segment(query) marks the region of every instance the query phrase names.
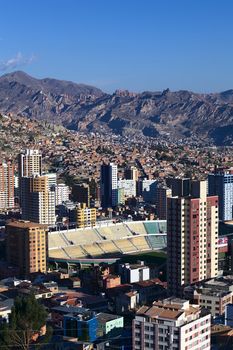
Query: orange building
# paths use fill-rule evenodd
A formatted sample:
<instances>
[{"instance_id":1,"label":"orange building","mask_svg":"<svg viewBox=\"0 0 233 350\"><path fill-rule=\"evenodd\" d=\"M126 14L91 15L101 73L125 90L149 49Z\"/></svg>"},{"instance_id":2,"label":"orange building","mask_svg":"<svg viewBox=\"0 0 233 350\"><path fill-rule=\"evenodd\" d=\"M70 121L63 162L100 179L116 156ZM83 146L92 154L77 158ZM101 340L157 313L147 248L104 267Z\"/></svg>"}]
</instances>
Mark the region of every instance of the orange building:
<instances>
[{"instance_id":1,"label":"orange building","mask_svg":"<svg viewBox=\"0 0 233 350\"><path fill-rule=\"evenodd\" d=\"M34 223L27 221L11 221L6 224L7 244L7 260L8 264L19 267L20 274L23 276L27 276L32 273L39 272L46 272L47 248L47 230L46 226Z\"/></svg>"}]
</instances>

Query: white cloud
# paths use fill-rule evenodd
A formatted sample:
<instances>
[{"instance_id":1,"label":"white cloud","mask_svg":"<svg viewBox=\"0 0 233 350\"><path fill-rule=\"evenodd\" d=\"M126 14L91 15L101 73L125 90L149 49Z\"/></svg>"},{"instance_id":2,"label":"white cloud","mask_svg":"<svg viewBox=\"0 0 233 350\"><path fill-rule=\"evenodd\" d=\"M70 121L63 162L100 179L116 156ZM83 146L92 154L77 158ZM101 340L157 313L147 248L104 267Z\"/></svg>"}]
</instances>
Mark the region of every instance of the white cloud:
<instances>
[{"instance_id":1,"label":"white cloud","mask_svg":"<svg viewBox=\"0 0 233 350\"><path fill-rule=\"evenodd\" d=\"M21 52L17 52L16 56L4 61L0 61L0 71L5 71L18 68L18 67L23 66L30 64L34 61L35 57L36 56L32 55L29 57L24 57Z\"/></svg>"}]
</instances>

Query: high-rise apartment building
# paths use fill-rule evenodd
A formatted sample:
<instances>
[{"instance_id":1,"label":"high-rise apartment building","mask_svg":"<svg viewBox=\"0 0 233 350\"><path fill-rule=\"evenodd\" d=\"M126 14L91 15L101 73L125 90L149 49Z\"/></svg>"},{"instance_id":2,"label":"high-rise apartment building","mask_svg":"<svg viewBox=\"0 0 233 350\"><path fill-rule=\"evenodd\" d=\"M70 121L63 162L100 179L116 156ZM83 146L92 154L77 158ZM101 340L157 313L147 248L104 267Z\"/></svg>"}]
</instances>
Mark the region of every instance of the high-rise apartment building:
<instances>
[{"instance_id":1,"label":"high-rise apartment building","mask_svg":"<svg viewBox=\"0 0 233 350\"><path fill-rule=\"evenodd\" d=\"M18 204L19 204L19 194L20 196L19 191L19 178L18 176L14 176L14 191L15 203Z\"/></svg>"},{"instance_id":2,"label":"high-rise apartment building","mask_svg":"<svg viewBox=\"0 0 233 350\"><path fill-rule=\"evenodd\" d=\"M39 175L43 174L42 173L42 156L39 150L37 149L26 149L26 150L18 155L18 167L19 187L19 191L20 199L22 195L21 192L21 186L22 188L21 181L22 177L29 177Z\"/></svg>"},{"instance_id":3,"label":"high-rise apartment building","mask_svg":"<svg viewBox=\"0 0 233 350\"><path fill-rule=\"evenodd\" d=\"M7 261L9 265L16 266L18 267L22 276L27 276L31 273L38 272L46 272L47 246L47 230L45 226L27 221L12 221L7 223L6 227L7 243Z\"/></svg>"},{"instance_id":4,"label":"high-rise apartment building","mask_svg":"<svg viewBox=\"0 0 233 350\"><path fill-rule=\"evenodd\" d=\"M60 184L53 185L51 186L51 190L55 191L55 202L56 206L62 204L64 202L65 202L69 201L70 191L69 186L67 186L63 183L58 183Z\"/></svg>"},{"instance_id":5,"label":"high-rise apartment building","mask_svg":"<svg viewBox=\"0 0 233 350\"><path fill-rule=\"evenodd\" d=\"M190 349L195 350L210 350L211 315L206 312L202 311L198 305L192 305L186 300L168 298L154 303L152 307L143 306L137 311L135 319L133 320L132 335L133 342L132 346L133 350L147 350L151 349L166 350L186 350Z\"/></svg>"},{"instance_id":6,"label":"high-rise apartment building","mask_svg":"<svg viewBox=\"0 0 233 350\"><path fill-rule=\"evenodd\" d=\"M84 202L83 204L79 204L76 209L77 217L77 228L79 228L92 227L96 225L96 208L87 208Z\"/></svg>"},{"instance_id":7,"label":"high-rise apartment building","mask_svg":"<svg viewBox=\"0 0 233 350\"><path fill-rule=\"evenodd\" d=\"M184 197L190 195L191 187L191 179L189 178L167 178L166 181L167 186L172 189L172 196L177 196Z\"/></svg>"},{"instance_id":8,"label":"high-rise apartment building","mask_svg":"<svg viewBox=\"0 0 233 350\"><path fill-rule=\"evenodd\" d=\"M80 203L85 203L87 207L90 207L90 187L87 183L84 183L80 184L74 184L74 186L72 188L72 196L74 201Z\"/></svg>"},{"instance_id":9,"label":"high-rise apartment building","mask_svg":"<svg viewBox=\"0 0 233 350\"><path fill-rule=\"evenodd\" d=\"M0 166L0 209L14 208L14 167L11 162L6 162L8 163L1 163Z\"/></svg>"},{"instance_id":10,"label":"high-rise apartment building","mask_svg":"<svg viewBox=\"0 0 233 350\"><path fill-rule=\"evenodd\" d=\"M48 188L50 189L55 188L53 187L57 185L57 177L56 173L45 173L47 174L42 174L48 178Z\"/></svg>"},{"instance_id":11,"label":"high-rise apartment building","mask_svg":"<svg viewBox=\"0 0 233 350\"><path fill-rule=\"evenodd\" d=\"M138 171L136 167L132 166L127 168L126 167L124 174L126 180L131 180L138 181Z\"/></svg>"},{"instance_id":12,"label":"high-rise apartment building","mask_svg":"<svg viewBox=\"0 0 233 350\"><path fill-rule=\"evenodd\" d=\"M118 194L117 173L117 165L116 165L112 163L108 164L102 164L101 167L101 189L100 187L101 195L101 206L104 208L113 207L117 205L118 203Z\"/></svg>"},{"instance_id":13,"label":"high-rise apartment building","mask_svg":"<svg viewBox=\"0 0 233 350\"><path fill-rule=\"evenodd\" d=\"M145 179L138 181L138 194L141 195L142 195L144 201L146 202L155 204L156 198L156 193L158 182L154 179Z\"/></svg>"},{"instance_id":14,"label":"high-rise apartment building","mask_svg":"<svg viewBox=\"0 0 233 350\"><path fill-rule=\"evenodd\" d=\"M168 219L167 218L167 198L171 197L172 195L172 190L169 188L163 185L158 184L157 188L156 186L155 202L157 211L157 215L159 219L164 220Z\"/></svg>"},{"instance_id":15,"label":"high-rise apartment building","mask_svg":"<svg viewBox=\"0 0 233 350\"><path fill-rule=\"evenodd\" d=\"M219 219L223 221L229 220L233 220L233 169L230 169L226 171L216 171L215 173L211 174L208 175L208 194L211 195L217 195L219 198Z\"/></svg>"},{"instance_id":16,"label":"high-rise apartment building","mask_svg":"<svg viewBox=\"0 0 233 350\"><path fill-rule=\"evenodd\" d=\"M20 180L22 181L21 186L22 186L21 195L22 219L27 220L41 224L54 225L56 221L55 208L55 191L51 190L52 185L53 186L52 182L54 182L54 177L49 175L26 177L24 177Z\"/></svg>"},{"instance_id":17,"label":"high-rise apartment building","mask_svg":"<svg viewBox=\"0 0 233 350\"><path fill-rule=\"evenodd\" d=\"M209 278L214 277L218 274L218 249L217 245L218 241L218 196L206 197L206 181L196 181L192 183L192 190L193 196L183 197L174 197L168 198L167 205L167 253L168 259L167 263L168 267L168 290L171 295L182 296L182 290L184 286Z\"/></svg>"},{"instance_id":18,"label":"high-rise apartment building","mask_svg":"<svg viewBox=\"0 0 233 350\"><path fill-rule=\"evenodd\" d=\"M119 180L118 181L118 188L124 190L124 195L126 198L131 197L136 197L136 181L134 180L127 180L123 179Z\"/></svg>"},{"instance_id":19,"label":"high-rise apartment building","mask_svg":"<svg viewBox=\"0 0 233 350\"><path fill-rule=\"evenodd\" d=\"M19 154L18 159L18 168L19 178L24 177L29 177L35 175L41 175L42 173L42 156L39 150L31 149L26 149L23 153Z\"/></svg>"}]
</instances>

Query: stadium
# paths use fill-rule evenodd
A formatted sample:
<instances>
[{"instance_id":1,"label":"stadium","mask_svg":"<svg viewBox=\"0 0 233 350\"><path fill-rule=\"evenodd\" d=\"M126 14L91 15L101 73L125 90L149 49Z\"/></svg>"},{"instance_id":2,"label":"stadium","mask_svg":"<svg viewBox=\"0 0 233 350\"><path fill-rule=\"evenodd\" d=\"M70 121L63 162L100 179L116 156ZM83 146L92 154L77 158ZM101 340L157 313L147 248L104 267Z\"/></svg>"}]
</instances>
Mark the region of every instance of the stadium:
<instances>
[{"instance_id":1,"label":"stadium","mask_svg":"<svg viewBox=\"0 0 233 350\"><path fill-rule=\"evenodd\" d=\"M165 220L154 220L150 221L135 221L118 223L104 224L90 228L78 229L73 229L51 232L48 233L48 254L50 262L84 263L97 262L112 262L127 254L135 254L145 252L157 251L166 249L167 245L167 226Z\"/></svg>"}]
</instances>

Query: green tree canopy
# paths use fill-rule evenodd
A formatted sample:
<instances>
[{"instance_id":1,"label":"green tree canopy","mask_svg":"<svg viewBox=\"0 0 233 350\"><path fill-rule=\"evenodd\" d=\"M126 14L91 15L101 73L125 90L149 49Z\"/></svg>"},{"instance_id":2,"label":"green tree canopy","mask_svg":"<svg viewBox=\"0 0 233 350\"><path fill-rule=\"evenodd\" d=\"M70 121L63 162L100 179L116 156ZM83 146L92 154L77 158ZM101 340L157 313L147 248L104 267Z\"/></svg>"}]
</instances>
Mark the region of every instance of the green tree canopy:
<instances>
[{"instance_id":1,"label":"green tree canopy","mask_svg":"<svg viewBox=\"0 0 233 350\"><path fill-rule=\"evenodd\" d=\"M30 345L33 341L32 337L36 334L40 333L41 328L46 324L47 313L44 307L37 301L33 295L25 297L16 297L9 319L9 323L1 326L0 331L0 345L1 349L6 350L10 349L21 350L28 350L30 347Z\"/></svg>"}]
</instances>

